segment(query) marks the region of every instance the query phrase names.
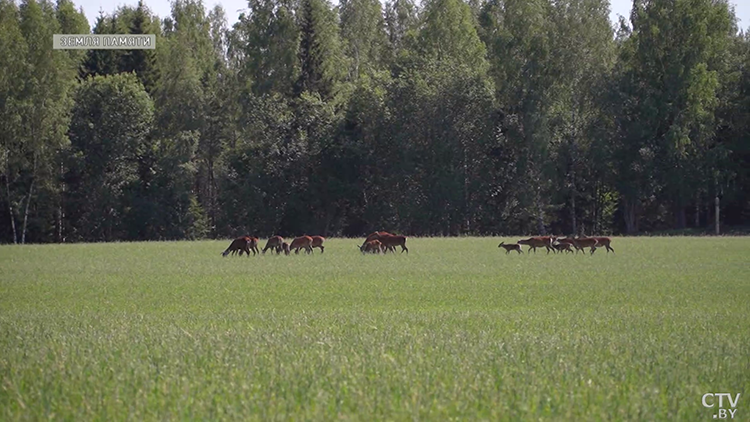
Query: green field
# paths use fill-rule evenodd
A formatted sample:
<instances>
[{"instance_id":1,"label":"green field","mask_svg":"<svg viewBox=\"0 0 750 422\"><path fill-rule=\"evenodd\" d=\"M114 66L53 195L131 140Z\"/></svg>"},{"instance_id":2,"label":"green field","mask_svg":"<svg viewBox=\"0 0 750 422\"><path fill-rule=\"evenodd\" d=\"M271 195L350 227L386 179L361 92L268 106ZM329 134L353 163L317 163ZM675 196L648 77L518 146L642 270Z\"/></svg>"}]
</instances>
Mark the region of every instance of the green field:
<instances>
[{"instance_id":1,"label":"green field","mask_svg":"<svg viewBox=\"0 0 750 422\"><path fill-rule=\"evenodd\" d=\"M614 255L601 249L592 255L509 254L496 248L500 238L409 238L410 254L363 257L355 247L362 239L328 239L325 254L221 258L228 241L0 246L0 420L187 420L528 420L712 420L713 411L700 405L703 393L741 393L734 420L748 420L750 412L750 290L750 238L727 238L613 238Z\"/></svg>"}]
</instances>

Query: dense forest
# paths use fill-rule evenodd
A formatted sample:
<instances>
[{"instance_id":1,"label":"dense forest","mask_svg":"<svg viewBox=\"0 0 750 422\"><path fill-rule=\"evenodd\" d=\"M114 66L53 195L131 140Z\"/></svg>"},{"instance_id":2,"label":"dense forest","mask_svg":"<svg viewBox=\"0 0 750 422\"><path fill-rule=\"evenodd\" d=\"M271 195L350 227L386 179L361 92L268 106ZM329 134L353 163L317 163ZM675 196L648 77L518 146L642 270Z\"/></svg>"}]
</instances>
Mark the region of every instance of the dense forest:
<instances>
[{"instance_id":1,"label":"dense forest","mask_svg":"<svg viewBox=\"0 0 750 422\"><path fill-rule=\"evenodd\" d=\"M722 226L743 226L750 221L750 36L739 29L732 8L723 0L635 0L631 16L612 27L608 0L425 0L420 5L411 0L342 0L335 7L326 0L253 0L231 29L221 7L208 10L200 0L174 0L170 17L155 17L144 3L100 15L93 29L71 0L0 0L0 243L22 243L213 238L254 234L358 236L378 228L409 235L568 234L629 234L673 230L713 232L717 197ZM52 33L157 34L155 50L52 50Z\"/></svg>"}]
</instances>

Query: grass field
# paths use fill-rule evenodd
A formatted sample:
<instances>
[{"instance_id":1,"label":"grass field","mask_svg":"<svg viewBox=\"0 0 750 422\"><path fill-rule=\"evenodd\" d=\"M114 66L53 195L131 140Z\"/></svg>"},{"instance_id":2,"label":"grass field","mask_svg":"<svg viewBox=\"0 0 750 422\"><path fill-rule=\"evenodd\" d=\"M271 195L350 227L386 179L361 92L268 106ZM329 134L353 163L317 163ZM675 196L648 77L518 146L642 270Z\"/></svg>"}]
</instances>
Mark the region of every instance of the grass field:
<instances>
[{"instance_id":1,"label":"grass field","mask_svg":"<svg viewBox=\"0 0 750 422\"><path fill-rule=\"evenodd\" d=\"M711 420L715 412L700 405L703 393L741 393L734 420L750 420L750 237L708 238L612 238L616 255L600 249L593 255L509 254L496 248L501 238L408 239L409 255L362 256L355 247L362 239L328 239L325 254L221 258L228 241L0 246L0 420L64 419L69 420L451 420Z\"/></svg>"}]
</instances>

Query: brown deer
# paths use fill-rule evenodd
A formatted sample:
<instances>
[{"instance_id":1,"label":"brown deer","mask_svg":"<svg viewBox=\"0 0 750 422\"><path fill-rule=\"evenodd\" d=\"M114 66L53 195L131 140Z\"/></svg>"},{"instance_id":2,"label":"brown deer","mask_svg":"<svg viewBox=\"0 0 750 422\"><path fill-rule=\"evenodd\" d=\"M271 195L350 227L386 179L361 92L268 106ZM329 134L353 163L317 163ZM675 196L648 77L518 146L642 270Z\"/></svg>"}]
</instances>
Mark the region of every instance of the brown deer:
<instances>
[{"instance_id":1,"label":"brown deer","mask_svg":"<svg viewBox=\"0 0 750 422\"><path fill-rule=\"evenodd\" d=\"M571 238L566 238L568 237L564 238L557 239L558 244L567 244L571 246L574 246L574 240Z\"/></svg>"},{"instance_id":2,"label":"brown deer","mask_svg":"<svg viewBox=\"0 0 750 422\"><path fill-rule=\"evenodd\" d=\"M580 251L582 252L587 247L591 248L591 254L593 254L598 244L597 238L575 238L570 240L573 240L573 245L576 249L576 255Z\"/></svg>"},{"instance_id":3,"label":"brown deer","mask_svg":"<svg viewBox=\"0 0 750 422\"><path fill-rule=\"evenodd\" d=\"M295 250L295 254L299 254L299 249L305 249L308 254L312 253L312 237L305 235L295 238L289 246L289 250L293 249Z\"/></svg>"},{"instance_id":4,"label":"brown deer","mask_svg":"<svg viewBox=\"0 0 750 422\"><path fill-rule=\"evenodd\" d=\"M253 256L257 255L255 254L260 254L260 251L258 247L259 241L260 240L256 237L249 236L248 239L248 248L253 252Z\"/></svg>"},{"instance_id":5,"label":"brown deer","mask_svg":"<svg viewBox=\"0 0 750 422\"><path fill-rule=\"evenodd\" d=\"M312 240L311 248L320 248L322 254L324 252L324 248L323 243L325 240L325 238L321 236L311 236Z\"/></svg>"},{"instance_id":6,"label":"brown deer","mask_svg":"<svg viewBox=\"0 0 750 422\"><path fill-rule=\"evenodd\" d=\"M395 235L388 234L384 235L380 235L379 240L383 247L385 248L385 253L389 250L395 254L395 246L401 246L401 253L406 252L408 253L408 249L405 244L407 239L407 237L400 235Z\"/></svg>"},{"instance_id":7,"label":"brown deer","mask_svg":"<svg viewBox=\"0 0 750 422\"><path fill-rule=\"evenodd\" d=\"M286 242L282 242L282 244L278 247L276 249L277 255L281 253L282 251L286 254L284 255L290 255L290 247L288 243Z\"/></svg>"},{"instance_id":8,"label":"brown deer","mask_svg":"<svg viewBox=\"0 0 750 422\"><path fill-rule=\"evenodd\" d=\"M368 235L364 241L362 245L363 246L368 242L374 240L379 240L381 236L394 235L390 233L383 231L377 231ZM382 246L384 250L393 250L391 251L395 252L395 248L388 248L386 249L385 246Z\"/></svg>"},{"instance_id":9,"label":"brown deer","mask_svg":"<svg viewBox=\"0 0 750 422\"><path fill-rule=\"evenodd\" d=\"M566 251L565 252L573 253L573 250L571 249L572 243L567 243L559 242L552 245L554 249L560 252Z\"/></svg>"},{"instance_id":10,"label":"brown deer","mask_svg":"<svg viewBox=\"0 0 750 422\"><path fill-rule=\"evenodd\" d=\"M597 240L596 248L604 246L606 249L608 254L611 250L614 254L614 249L610 246L611 240L610 238L606 237L594 237L592 238Z\"/></svg>"},{"instance_id":11,"label":"brown deer","mask_svg":"<svg viewBox=\"0 0 750 422\"><path fill-rule=\"evenodd\" d=\"M262 252L264 255L268 249L276 250L278 254L278 247L279 249L284 241L282 237L280 236L274 236L270 238L269 238Z\"/></svg>"},{"instance_id":12,"label":"brown deer","mask_svg":"<svg viewBox=\"0 0 750 422\"><path fill-rule=\"evenodd\" d=\"M239 256L241 256L243 252L247 252L248 258L250 255L250 251L249 247L250 237L244 236L233 240L229 246L222 254L223 258L224 257L231 253L233 255L239 252Z\"/></svg>"},{"instance_id":13,"label":"brown deer","mask_svg":"<svg viewBox=\"0 0 750 422\"><path fill-rule=\"evenodd\" d=\"M528 253L533 249L536 254L536 248L546 247L548 253L553 249L551 246L551 241L552 237L532 237L528 239L523 239L516 242L520 245L529 245Z\"/></svg>"},{"instance_id":14,"label":"brown deer","mask_svg":"<svg viewBox=\"0 0 750 422\"><path fill-rule=\"evenodd\" d=\"M510 253L512 251L516 251L520 254L522 254L523 253L519 244L504 244L504 242L503 242L497 246L506 249L506 254Z\"/></svg>"},{"instance_id":15,"label":"brown deer","mask_svg":"<svg viewBox=\"0 0 750 422\"><path fill-rule=\"evenodd\" d=\"M390 233L383 231L377 231L368 235L362 245L364 246L364 244L372 240L379 240L380 236L390 235L394 235Z\"/></svg>"},{"instance_id":16,"label":"brown deer","mask_svg":"<svg viewBox=\"0 0 750 422\"><path fill-rule=\"evenodd\" d=\"M541 236L538 238L548 243L547 249L549 253L550 249L553 253L556 253L556 249L553 246L553 245L557 239L557 237L555 236Z\"/></svg>"},{"instance_id":17,"label":"brown deer","mask_svg":"<svg viewBox=\"0 0 750 422\"><path fill-rule=\"evenodd\" d=\"M382 245L379 240L375 239L376 240L371 240L366 242L361 246L359 247L361 252L364 254L367 253L374 253L378 254L382 252Z\"/></svg>"}]
</instances>

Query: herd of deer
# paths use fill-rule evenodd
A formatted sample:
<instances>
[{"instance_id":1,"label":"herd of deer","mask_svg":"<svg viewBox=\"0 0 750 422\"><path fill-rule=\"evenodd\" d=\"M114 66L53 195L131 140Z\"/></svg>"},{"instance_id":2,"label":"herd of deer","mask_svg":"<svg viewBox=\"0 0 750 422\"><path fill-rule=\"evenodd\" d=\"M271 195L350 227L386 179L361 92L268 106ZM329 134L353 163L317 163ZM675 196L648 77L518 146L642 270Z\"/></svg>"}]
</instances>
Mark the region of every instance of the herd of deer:
<instances>
[{"instance_id":1,"label":"herd of deer","mask_svg":"<svg viewBox=\"0 0 750 422\"><path fill-rule=\"evenodd\" d=\"M573 253L573 248L575 248L575 253L584 252L584 248L589 248L592 255L598 247L605 247L608 253L615 250L611 247L611 239L607 237L593 237L559 238L555 236L543 236L539 237L532 237L528 239L523 239L514 244L509 244L501 243L497 246L506 249L506 254L515 251L522 254L521 245L529 245L528 253L533 249L536 254L536 248L545 247L548 254L551 250L554 253L563 251Z\"/></svg>"},{"instance_id":2,"label":"herd of deer","mask_svg":"<svg viewBox=\"0 0 750 422\"><path fill-rule=\"evenodd\" d=\"M324 248L323 244L326 239L321 236L311 236L303 235L292 240L291 244L286 242L281 236L274 236L269 239L262 251L263 255L268 250L274 251L279 255L282 251L288 256L293 249L297 255L300 249L304 249L308 254L311 253L313 248L320 248L322 254L324 252ZM259 240L257 237L245 236L233 240L229 247L222 253L222 256L233 255L237 253L241 256L243 252L250 256L250 250L254 255L262 253L258 248Z\"/></svg>"},{"instance_id":3,"label":"herd of deer","mask_svg":"<svg viewBox=\"0 0 750 422\"><path fill-rule=\"evenodd\" d=\"M253 255L264 253L270 249L273 253L275 251L277 255L283 252L288 256L293 249L295 254L299 254L299 249L304 249L308 254L312 252L313 248L320 248L322 254L324 251L324 245L325 238L321 236L310 236L304 235L293 239L291 243L287 243L281 236L274 236L269 239L262 251L258 249L259 241L258 237L244 236L233 240L229 246L221 255L225 257L230 254L234 255L238 253L240 257L245 252L249 257L252 250ZM395 247L400 245L402 253L408 251L406 244L406 236L396 235L383 231L371 233L362 245L358 247L362 253L385 253L389 251L395 253Z\"/></svg>"},{"instance_id":4,"label":"herd of deer","mask_svg":"<svg viewBox=\"0 0 750 422\"><path fill-rule=\"evenodd\" d=\"M313 248L319 248L323 254L325 237L304 235L293 239L291 243L287 243L281 236L274 236L269 239L262 251L258 249L259 241L258 237L244 236L233 240L229 247L223 252L222 256L239 253L239 257L245 252L249 257L251 250L254 255L261 253L265 254L269 249L279 255L282 251L288 256L293 249L295 254L299 254L300 249L304 249L308 254L313 253ZM553 236L542 236L519 240L516 244L499 243L498 247L503 247L508 255L512 250L522 254L521 245L529 245L528 253L533 249L536 254L536 248L546 248L547 252L566 252L573 253L573 247L577 253L589 247L592 255L598 247L604 247L614 253L614 249L610 246L611 240L606 237L560 238ZM382 231L369 234L363 244L357 248L364 254L369 253L377 254L390 252L395 253L397 245L401 247L401 253L409 251L406 245L407 237L400 235L396 235Z\"/></svg>"}]
</instances>

